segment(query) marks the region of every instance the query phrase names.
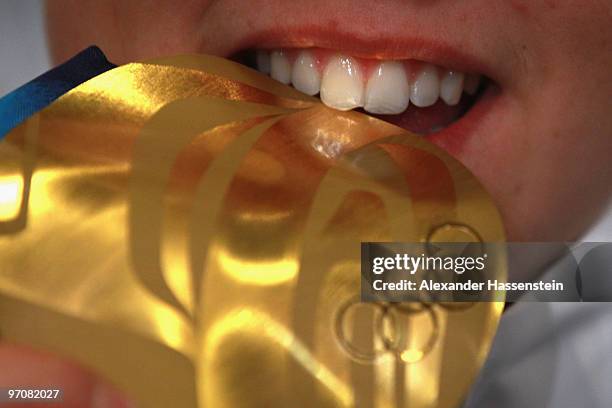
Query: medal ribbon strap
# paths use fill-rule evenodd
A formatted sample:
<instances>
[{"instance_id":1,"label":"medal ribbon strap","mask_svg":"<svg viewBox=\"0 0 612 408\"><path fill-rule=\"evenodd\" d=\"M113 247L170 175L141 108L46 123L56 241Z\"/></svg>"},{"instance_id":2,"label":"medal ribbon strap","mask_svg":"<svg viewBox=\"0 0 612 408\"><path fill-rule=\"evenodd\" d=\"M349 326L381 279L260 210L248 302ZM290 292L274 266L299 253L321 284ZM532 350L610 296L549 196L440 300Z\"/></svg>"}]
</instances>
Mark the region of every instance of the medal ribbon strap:
<instances>
[{"instance_id":1,"label":"medal ribbon strap","mask_svg":"<svg viewBox=\"0 0 612 408\"><path fill-rule=\"evenodd\" d=\"M107 60L103 52L97 46L90 46L63 64L43 74L6 95L0 99L0 140L15 127L37 112L43 109L71 89L104 72L117 67Z\"/></svg>"}]
</instances>

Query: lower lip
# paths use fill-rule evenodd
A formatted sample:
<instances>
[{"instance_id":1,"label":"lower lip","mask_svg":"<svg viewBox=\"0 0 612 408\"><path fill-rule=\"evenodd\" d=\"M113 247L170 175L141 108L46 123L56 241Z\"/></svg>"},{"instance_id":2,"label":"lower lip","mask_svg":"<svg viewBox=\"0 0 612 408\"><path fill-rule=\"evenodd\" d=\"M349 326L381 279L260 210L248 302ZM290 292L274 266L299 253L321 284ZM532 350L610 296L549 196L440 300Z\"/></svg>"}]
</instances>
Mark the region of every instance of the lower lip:
<instances>
[{"instance_id":1,"label":"lower lip","mask_svg":"<svg viewBox=\"0 0 612 408\"><path fill-rule=\"evenodd\" d=\"M485 117L495 105L499 99L501 91L497 85L489 83L483 93L472 107L466 112L464 116L441 131L425 136L428 140L445 150L453 156L457 158L464 151L465 147L475 133Z\"/></svg>"}]
</instances>

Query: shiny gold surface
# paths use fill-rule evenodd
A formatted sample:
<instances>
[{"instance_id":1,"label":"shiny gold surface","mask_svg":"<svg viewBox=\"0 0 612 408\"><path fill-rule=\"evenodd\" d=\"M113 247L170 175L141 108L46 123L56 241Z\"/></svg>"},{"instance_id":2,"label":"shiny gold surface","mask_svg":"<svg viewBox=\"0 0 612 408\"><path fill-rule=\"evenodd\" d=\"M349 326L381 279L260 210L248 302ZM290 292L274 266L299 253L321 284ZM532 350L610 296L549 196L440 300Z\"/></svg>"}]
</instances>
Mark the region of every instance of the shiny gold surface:
<instances>
[{"instance_id":1,"label":"shiny gold surface","mask_svg":"<svg viewBox=\"0 0 612 408\"><path fill-rule=\"evenodd\" d=\"M484 360L501 314L500 304L484 303L457 310L439 305L383 306L356 302L360 281L360 241L425 242L433 231L444 231L444 225L466 225L486 242L504 240L500 218L487 193L459 163L423 139L363 114L330 110L316 101L242 66L215 57L189 56L125 65L82 84L13 131L0 145L0 330L1 339L51 350L97 371L146 407L458 407Z\"/></svg>"}]
</instances>

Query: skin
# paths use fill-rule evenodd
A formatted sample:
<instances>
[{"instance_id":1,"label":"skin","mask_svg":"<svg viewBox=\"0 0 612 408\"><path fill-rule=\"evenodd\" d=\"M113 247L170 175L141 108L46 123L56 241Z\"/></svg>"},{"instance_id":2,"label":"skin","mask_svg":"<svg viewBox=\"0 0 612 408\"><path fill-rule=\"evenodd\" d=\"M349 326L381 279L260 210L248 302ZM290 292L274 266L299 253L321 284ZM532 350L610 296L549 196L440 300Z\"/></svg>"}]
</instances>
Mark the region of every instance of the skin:
<instances>
[{"instance_id":1,"label":"skin","mask_svg":"<svg viewBox=\"0 0 612 408\"><path fill-rule=\"evenodd\" d=\"M377 13L365 13L370 1L330 1L311 0L296 3L277 0L243 2L236 0L174 2L170 0L128 1L57 0L47 4L49 43L54 61L61 62L90 44L98 44L113 62L120 63L182 53L206 53L227 56L228 49L225 45L250 28L287 20L292 24L320 9L320 15L329 15L329 22L347 31L361 15L369 16L358 22L368 36L375 37L377 32L421 24L430 32L433 25L441 32L431 35L435 39L459 38L460 45L476 51L487 63L501 91L494 108L481 118L460 150L450 152L474 173L491 193L503 216L509 241L570 241L578 239L608 206L612 191L612 118L610 112L612 49L612 5L607 1L550 0L539 2L474 0L467 2L437 1L426 6L418 2L402 3L400 10L397 1L377 2ZM350 22L342 20L348 9L352 11ZM446 28L434 23L441 20L447 22ZM327 20L317 24L325 27Z\"/></svg>"},{"instance_id":2,"label":"skin","mask_svg":"<svg viewBox=\"0 0 612 408\"><path fill-rule=\"evenodd\" d=\"M442 0L431 2L390 0L378 2L372 14L372 2L353 0L288 2L284 0L243 0L194 1L54 0L47 3L49 45L54 62L60 63L92 43L100 46L111 60L118 64L160 56L187 53L208 53L226 56L228 49L225 45L241 32L251 27L276 21L292 23L314 13L321 23L351 29L350 25L361 27L367 37L396 26L440 30L431 37L457 38L466 49L473 49L485 61L500 89L494 105L478 122L461 148L453 150L448 143L440 143L471 170L491 193L501 211L510 241L570 241L578 239L608 206L612 192L612 114L610 110L612 53L612 3L604 0L549 0L536 2L513 0L454 2ZM12 357L12 364L21 365L25 372L33 366L27 353L3 352L0 347L0 362ZM343 14L356 11L363 18L342 19ZM72 373L62 376L69 385L76 381ZM8 374L1 370L0 383L8 381Z\"/></svg>"}]
</instances>

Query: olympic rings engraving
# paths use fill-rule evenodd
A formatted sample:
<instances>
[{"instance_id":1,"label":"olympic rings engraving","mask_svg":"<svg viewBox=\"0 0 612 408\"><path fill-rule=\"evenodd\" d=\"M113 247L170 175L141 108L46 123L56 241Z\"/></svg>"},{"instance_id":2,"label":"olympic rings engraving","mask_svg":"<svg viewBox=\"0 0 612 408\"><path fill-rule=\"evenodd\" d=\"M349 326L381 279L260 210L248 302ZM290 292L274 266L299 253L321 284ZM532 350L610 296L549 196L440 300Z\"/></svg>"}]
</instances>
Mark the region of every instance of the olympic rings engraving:
<instances>
[{"instance_id":1,"label":"olympic rings engraving","mask_svg":"<svg viewBox=\"0 0 612 408\"><path fill-rule=\"evenodd\" d=\"M415 363L421 360L432 351L438 340L440 331L438 317L432 304L422 303L362 303L358 295L342 304L337 313L334 325L335 334L341 348L355 361L366 364L373 364L381 357L389 354L406 363ZM374 344L378 338L380 346L374 345L369 351L354 344L347 335L345 328L349 310L358 305L375 308L375 316L373 324L374 336ZM407 317L425 312L429 317L431 327L431 332L423 345L419 349L402 347L410 339L405 326L401 325L397 316L401 315ZM390 330L386 330L386 323L389 323Z\"/></svg>"}]
</instances>

